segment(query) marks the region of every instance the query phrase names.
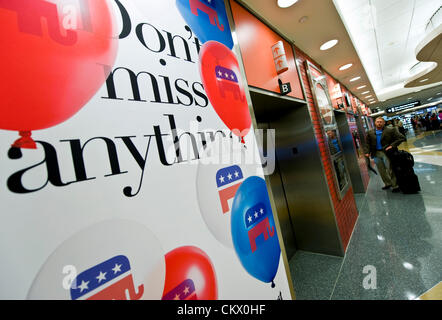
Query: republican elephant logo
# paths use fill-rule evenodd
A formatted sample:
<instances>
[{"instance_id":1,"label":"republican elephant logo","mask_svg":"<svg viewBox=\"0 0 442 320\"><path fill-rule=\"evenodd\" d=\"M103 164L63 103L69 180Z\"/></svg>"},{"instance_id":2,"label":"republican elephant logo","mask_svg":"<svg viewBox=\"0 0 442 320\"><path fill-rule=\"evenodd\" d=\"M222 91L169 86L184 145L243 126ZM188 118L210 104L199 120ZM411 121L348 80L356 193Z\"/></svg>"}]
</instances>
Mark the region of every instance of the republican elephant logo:
<instances>
[{"instance_id":1,"label":"republican elephant logo","mask_svg":"<svg viewBox=\"0 0 442 320\"><path fill-rule=\"evenodd\" d=\"M138 300L143 296L144 290L144 285L139 285L136 291L129 260L126 256L118 255L84 271L77 276L74 282L76 285L70 288L71 300Z\"/></svg>"},{"instance_id":2,"label":"republican elephant logo","mask_svg":"<svg viewBox=\"0 0 442 320\"><path fill-rule=\"evenodd\" d=\"M193 281L190 279L186 279L181 283L173 289L163 296L162 300L198 300L195 289L195 285Z\"/></svg>"},{"instance_id":3,"label":"republican elephant logo","mask_svg":"<svg viewBox=\"0 0 442 320\"><path fill-rule=\"evenodd\" d=\"M210 22L212 25L217 26L220 31L224 31L224 25L221 24L219 20L218 13L216 10L216 5L214 0L189 0L189 2L192 14L193 14L198 17L198 11L204 12L208 15Z\"/></svg>"},{"instance_id":4,"label":"republican elephant logo","mask_svg":"<svg viewBox=\"0 0 442 320\"><path fill-rule=\"evenodd\" d=\"M66 35L62 35L60 31L60 22L56 4L40 0L36 1L20 0L16 0L12 1L8 0L0 0L0 8L1 8L17 12L18 27L21 32L31 34L37 36L43 36L42 25L42 17L47 21L48 32L51 39L62 45L74 45L77 40L77 35L75 31L71 30L66 30Z\"/></svg>"},{"instance_id":5,"label":"republican elephant logo","mask_svg":"<svg viewBox=\"0 0 442 320\"><path fill-rule=\"evenodd\" d=\"M243 177L243 173L240 167L236 165L224 168L217 171L216 176L216 181L219 195L222 209L223 213L224 214L230 211L228 200L233 199L235 195L237 190L241 184Z\"/></svg>"},{"instance_id":6,"label":"republican elephant logo","mask_svg":"<svg viewBox=\"0 0 442 320\"><path fill-rule=\"evenodd\" d=\"M244 101L245 99L244 95L242 94L241 89L239 85L238 78L234 71L230 69L217 65L215 68L215 73L217 81L217 86L222 98L226 98L226 92L230 92L233 96L234 99L240 101Z\"/></svg>"},{"instance_id":7,"label":"republican elephant logo","mask_svg":"<svg viewBox=\"0 0 442 320\"><path fill-rule=\"evenodd\" d=\"M271 237L275 236L275 230L273 226L270 226L270 221L267 212L266 212L264 204L259 203L248 210L245 216L245 223L248 230L248 235L252 252L255 252L257 249L257 241L258 237L262 236L263 240L266 241Z\"/></svg>"}]
</instances>

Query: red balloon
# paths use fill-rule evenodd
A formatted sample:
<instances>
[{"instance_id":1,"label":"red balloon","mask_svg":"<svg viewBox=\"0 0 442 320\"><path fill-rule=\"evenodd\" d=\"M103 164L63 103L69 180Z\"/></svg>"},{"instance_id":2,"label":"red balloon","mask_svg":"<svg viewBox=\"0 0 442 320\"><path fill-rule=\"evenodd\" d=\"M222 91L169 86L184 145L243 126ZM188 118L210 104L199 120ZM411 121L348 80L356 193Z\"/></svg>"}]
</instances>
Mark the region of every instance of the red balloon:
<instances>
[{"instance_id":1,"label":"red balloon","mask_svg":"<svg viewBox=\"0 0 442 320\"><path fill-rule=\"evenodd\" d=\"M225 124L235 134L243 138L249 132L251 125L251 119L244 88L241 81L239 65L235 55L227 46L215 41L208 41L202 47L200 53L200 72L204 87L210 101L218 115Z\"/></svg>"},{"instance_id":2,"label":"red balloon","mask_svg":"<svg viewBox=\"0 0 442 320\"><path fill-rule=\"evenodd\" d=\"M108 1L84 0L75 1L65 0L0 0L0 41L2 45L0 56L1 82L0 86L1 106L0 129L19 131L22 138L12 147L35 148L30 131L52 127L70 118L86 104L103 84L116 58L118 41L115 37L116 31L116 24Z\"/></svg>"},{"instance_id":3,"label":"red balloon","mask_svg":"<svg viewBox=\"0 0 442 320\"><path fill-rule=\"evenodd\" d=\"M217 300L217 282L214 268L207 254L197 247L187 246L174 249L165 255L166 265L166 277L162 300Z\"/></svg>"}]
</instances>

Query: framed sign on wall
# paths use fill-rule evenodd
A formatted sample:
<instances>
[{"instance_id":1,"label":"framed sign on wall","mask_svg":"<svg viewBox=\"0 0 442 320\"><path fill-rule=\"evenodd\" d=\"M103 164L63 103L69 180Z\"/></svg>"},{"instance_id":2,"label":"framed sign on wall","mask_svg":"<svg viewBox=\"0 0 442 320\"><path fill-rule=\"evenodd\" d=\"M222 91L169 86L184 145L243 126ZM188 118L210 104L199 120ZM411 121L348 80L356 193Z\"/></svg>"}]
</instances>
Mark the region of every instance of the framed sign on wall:
<instances>
[{"instance_id":1,"label":"framed sign on wall","mask_svg":"<svg viewBox=\"0 0 442 320\"><path fill-rule=\"evenodd\" d=\"M322 134L328 146L328 154L332 163L335 184L337 188L339 197L342 199L346 193L350 185L349 176L346 167L343 152L341 139L335 117L331 99L329 95L329 91L327 87L326 77L324 73L308 60L305 62L308 76L313 93L313 97L321 119L321 124Z\"/></svg>"}]
</instances>

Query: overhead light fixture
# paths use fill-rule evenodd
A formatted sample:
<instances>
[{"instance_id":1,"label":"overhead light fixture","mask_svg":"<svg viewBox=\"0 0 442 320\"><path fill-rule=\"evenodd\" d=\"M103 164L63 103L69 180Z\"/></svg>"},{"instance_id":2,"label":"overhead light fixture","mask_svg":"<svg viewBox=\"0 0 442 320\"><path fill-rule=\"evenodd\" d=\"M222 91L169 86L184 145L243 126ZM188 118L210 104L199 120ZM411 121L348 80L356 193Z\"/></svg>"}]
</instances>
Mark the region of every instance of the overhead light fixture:
<instances>
[{"instance_id":1,"label":"overhead light fixture","mask_svg":"<svg viewBox=\"0 0 442 320\"><path fill-rule=\"evenodd\" d=\"M413 97L409 97L408 100L414 99L413 98Z\"/></svg>"},{"instance_id":2,"label":"overhead light fixture","mask_svg":"<svg viewBox=\"0 0 442 320\"><path fill-rule=\"evenodd\" d=\"M438 92L440 93L437 93L437 95L441 95L442 93L442 92Z\"/></svg>"},{"instance_id":3,"label":"overhead light fixture","mask_svg":"<svg viewBox=\"0 0 442 320\"><path fill-rule=\"evenodd\" d=\"M279 7L283 8L287 8L291 6L297 2L299 0L278 0L277 2Z\"/></svg>"},{"instance_id":4,"label":"overhead light fixture","mask_svg":"<svg viewBox=\"0 0 442 320\"><path fill-rule=\"evenodd\" d=\"M373 96L371 95L367 96L364 98L371 98Z\"/></svg>"},{"instance_id":5,"label":"overhead light fixture","mask_svg":"<svg viewBox=\"0 0 442 320\"><path fill-rule=\"evenodd\" d=\"M359 77L356 77L349 80L351 82L357 81L357 80L361 79L360 75Z\"/></svg>"},{"instance_id":6,"label":"overhead light fixture","mask_svg":"<svg viewBox=\"0 0 442 320\"><path fill-rule=\"evenodd\" d=\"M364 92L360 94L367 94L371 91L366 91Z\"/></svg>"},{"instance_id":7,"label":"overhead light fixture","mask_svg":"<svg viewBox=\"0 0 442 320\"><path fill-rule=\"evenodd\" d=\"M428 78L418 81L421 83L425 82L429 80Z\"/></svg>"},{"instance_id":8,"label":"overhead light fixture","mask_svg":"<svg viewBox=\"0 0 442 320\"><path fill-rule=\"evenodd\" d=\"M366 87L366 85L362 85L364 86L357 87L357 91L358 90L362 89Z\"/></svg>"},{"instance_id":9,"label":"overhead light fixture","mask_svg":"<svg viewBox=\"0 0 442 320\"><path fill-rule=\"evenodd\" d=\"M320 50L323 51L327 50L335 46L338 42L338 40L336 39L332 40L331 40L327 42L322 45L321 44Z\"/></svg>"},{"instance_id":10,"label":"overhead light fixture","mask_svg":"<svg viewBox=\"0 0 442 320\"><path fill-rule=\"evenodd\" d=\"M430 98L428 99L426 100L429 101L430 101L434 98Z\"/></svg>"},{"instance_id":11,"label":"overhead light fixture","mask_svg":"<svg viewBox=\"0 0 442 320\"><path fill-rule=\"evenodd\" d=\"M346 70L352 67L354 65L351 63L344 65L339 68L340 71Z\"/></svg>"}]
</instances>

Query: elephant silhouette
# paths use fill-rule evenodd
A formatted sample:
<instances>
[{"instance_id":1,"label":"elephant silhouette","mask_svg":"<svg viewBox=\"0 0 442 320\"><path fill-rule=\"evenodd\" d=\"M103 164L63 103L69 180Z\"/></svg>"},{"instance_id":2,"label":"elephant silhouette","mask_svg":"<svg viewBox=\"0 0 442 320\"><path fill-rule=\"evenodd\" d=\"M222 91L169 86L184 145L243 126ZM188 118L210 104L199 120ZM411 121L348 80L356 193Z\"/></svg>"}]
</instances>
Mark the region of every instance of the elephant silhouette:
<instances>
[{"instance_id":1,"label":"elephant silhouette","mask_svg":"<svg viewBox=\"0 0 442 320\"><path fill-rule=\"evenodd\" d=\"M133 279L132 275L128 275L128 276L118 281L112 285L107 287L91 297L87 298L87 300L139 300L142 296L144 292L144 286L140 285L138 288L138 294L135 290Z\"/></svg>"},{"instance_id":2,"label":"elephant silhouette","mask_svg":"<svg viewBox=\"0 0 442 320\"><path fill-rule=\"evenodd\" d=\"M241 184L241 180L243 179L243 175L242 171L240 167L236 165L224 168L217 171L216 176L216 181L222 209L222 212L225 214L230 210L228 200L234 198L237 190ZM219 189L226 186L226 185L230 185L223 189Z\"/></svg>"},{"instance_id":3,"label":"elephant silhouette","mask_svg":"<svg viewBox=\"0 0 442 320\"><path fill-rule=\"evenodd\" d=\"M263 235L265 241L269 239L269 237L273 237L275 234L275 228L270 226L270 221L268 217L266 217L266 218L257 224L250 230L248 232L249 239L251 247L252 252L254 252L257 250L256 239L261 235Z\"/></svg>"},{"instance_id":4,"label":"elephant silhouette","mask_svg":"<svg viewBox=\"0 0 442 320\"><path fill-rule=\"evenodd\" d=\"M66 35L62 35L60 28L60 22L56 4L50 3L45 1L39 0L30 1L26 0L0 0L0 8L1 8L17 12L18 27L21 32L31 34L37 36L43 36L42 23L42 18L46 18L49 36L58 43L66 46L73 45L77 42L77 33L72 30L66 30Z\"/></svg>"},{"instance_id":5,"label":"elephant silhouette","mask_svg":"<svg viewBox=\"0 0 442 320\"><path fill-rule=\"evenodd\" d=\"M217 80L217 86L221 96L226 99L226 91L231 92L235 100L244 101L245 99L244 95L241 93L241 89L239 85L238 78L234 71L224 67L217 65L215 68L215 73ZM218 60L217 63L218 65Z\"/></svg>"},{"instance_id":6,"label":"elephant silhouette","mask_svg":"<svg viewBox=\"0 0 442 320\"><path fill-rule=\"evenodd\" d=\"M135 289L134 281L131 272L129 260L126 256L119 255L96 265L79 274L73 283L77 284L70 290L72 300L82 299L89 300L138 300L144 295L144 285L138 285L138 293Z\"/></svg>"},{"instance_id":7,"label":"elephant silhouette","mask_svg":"<svg viewBox=\"0 0 442 320\"><path fill-rule=\"evenodd\" d=\"M224 27L219 21L219 19L217 11L213 8L209 6L209 2L205 1L197 0L189 0L191 11L193 15L199 16L198 11L199 10L205 13L209 16L210 22L212 25L216 25L220 31L224 31ZM214 6L214 1L215 0L212 0L213 3L210 5Z\"/></svg>"}]
</instances>

